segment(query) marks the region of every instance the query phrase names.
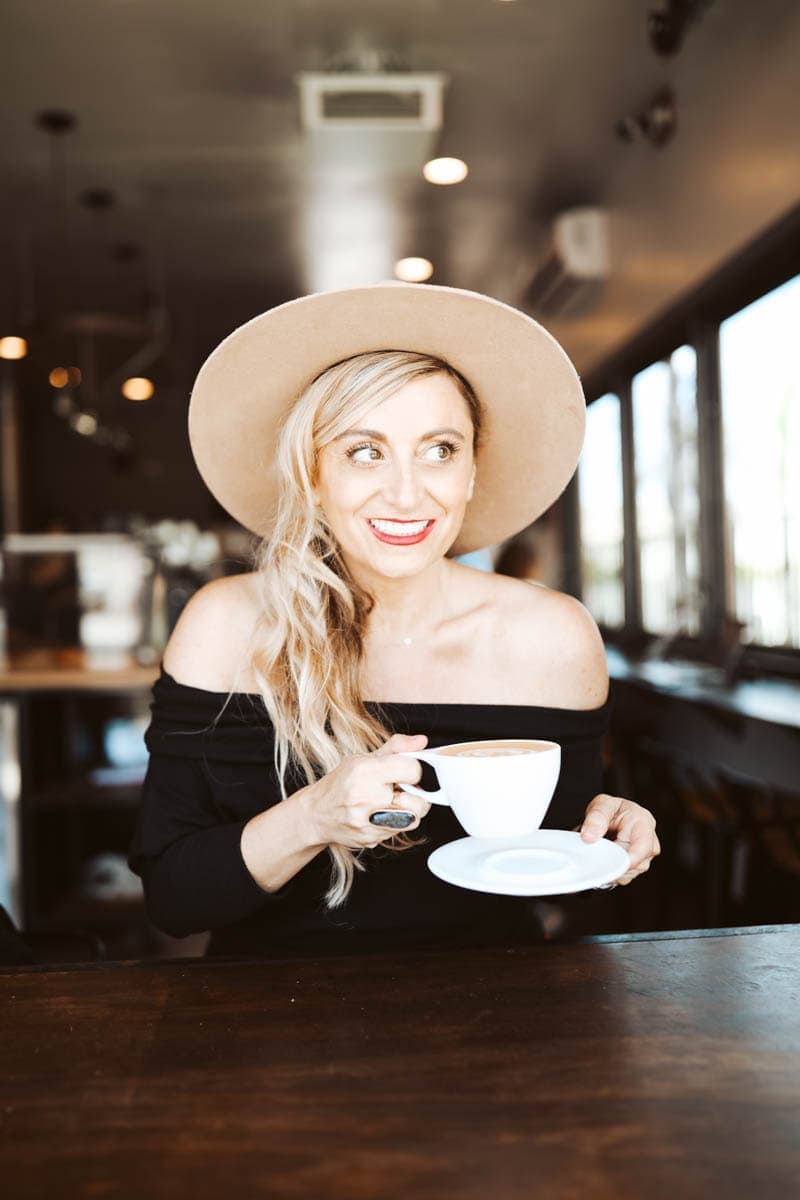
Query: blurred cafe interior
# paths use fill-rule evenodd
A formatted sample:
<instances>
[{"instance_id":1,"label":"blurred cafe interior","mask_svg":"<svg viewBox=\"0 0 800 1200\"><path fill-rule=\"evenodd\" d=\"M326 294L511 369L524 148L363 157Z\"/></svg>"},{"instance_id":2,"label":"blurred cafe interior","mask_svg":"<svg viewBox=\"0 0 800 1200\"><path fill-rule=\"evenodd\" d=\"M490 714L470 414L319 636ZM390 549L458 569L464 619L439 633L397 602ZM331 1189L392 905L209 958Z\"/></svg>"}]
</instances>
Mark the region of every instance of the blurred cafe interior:
<instances>
[{"instance_id":1,"label":"blurred cafe interior","mask_svg":"<svg viewBox=\"0 0 800 1200\"><path fill-rule=\"evenodd\" d=\"M577 924L554 898L536 902L544 938L792 923L800 920L800 154L797 125L800 6L793 0L538 2L531 0L298 0L158 3L154 0L75 0L69 4L4 4L0 121L0 501L0 905L39 963L202 955L203 935L173 939L152 926L127 856L148 756L144 738L161 655L185 603L206 581L247 570L253 537L216 503L194 467L186 430L190 386L201 363L226 333L268 308L303 294L396 278L480 291L531 314L561 341L581 375L588 407L585 445L576 476L552 507L518 537L470 556L472 565L536 581L580 598L602 631L616 707L604 748L605 791L641 802L655 814L663 852L635 885L592 894Z\"/></svg>"}]
</instances>

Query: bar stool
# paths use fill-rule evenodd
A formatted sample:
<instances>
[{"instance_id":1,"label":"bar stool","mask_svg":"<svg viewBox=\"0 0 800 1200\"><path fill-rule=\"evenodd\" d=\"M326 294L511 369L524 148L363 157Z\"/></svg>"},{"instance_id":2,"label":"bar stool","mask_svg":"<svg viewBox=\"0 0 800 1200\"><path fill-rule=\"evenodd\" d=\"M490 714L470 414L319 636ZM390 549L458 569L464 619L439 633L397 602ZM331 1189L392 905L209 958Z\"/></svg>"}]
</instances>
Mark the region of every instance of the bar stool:
<instances>
[{"instance_id":1,"label":"bar stool","mask_svg":"<svg viewBox=\"0 0 800 1200\"><path fill-rule=\"evenodd\" d=\"M758 919L768 921L797 921L800 917L800 793L790 791L738 772L721 764L717 772L718 785L727 802L736 813L739 826L753 852L752 870L757 870L760 861L767 872L755 898L755 908Z\"/></svg>"},{"instance_id":2,"label":"bar stool","mask_svg":"<svg viewBox=\"0 0 800 1200\"><path fill-rule=\"evenodd\" d=\"M624 743L615 742L612 747L612 765L607 776L608 791L636 800L654 814L662 853L645 878L637 882L636 895L626 895L622 901L628 911L623 915L629 923L640 924L650 898L652 911L646 915L652 927L670 928L673 909L673 887L674 865L678 860L682 820L682 812L673 780L673 749L648 737L640 737Z\"/></svg>"},{"instance_id":3,"label":"bar stool","mask_svg":"<svg viewBox=\"0 0 800 1200\"><path fill-rule=\"evenodd\" d=\"M4 907L0 906L0 965L63 964L77 962L95 962L105 960L107 956L104 941L91 931L79 930L67 930L54 933L19 931Z\"/></svg>"},{"instance_id":4,"label":"bar stool","mask_svg":"<svg viewBox=\"0 0 800 1200\"><path fill-rule=\"evenodd\" d=\"M738 814L716 779L715 763L703 768L675 747L642 735L623 749L621 761L622 792L653 812L662 849L661 861L656 860L654 871L659 881L657 891L657 918L663 927L671 927L676 919L681 926L699 919L706 928L715 928L731 919L733 911L731 881L740 877L737 868L741 858ZM694 911L687 910L682 869L699 882Z\"/></svg>"},{"instance_id":5,"label":"bar stool","mask_svg":"<svg viewBox=\"0 0 800 1200\"><path fill-rule=\"evenodd\" d=\"M719 782L717 764L711 763L704 767L683 757L674 764L673 776L686 820L699 836L701 849L698 863L702 880L702 908L705 927L714 928L737 922L737 911L746 901L746 875L750 849L737 811Z\"/></svg>"}]
</instances>

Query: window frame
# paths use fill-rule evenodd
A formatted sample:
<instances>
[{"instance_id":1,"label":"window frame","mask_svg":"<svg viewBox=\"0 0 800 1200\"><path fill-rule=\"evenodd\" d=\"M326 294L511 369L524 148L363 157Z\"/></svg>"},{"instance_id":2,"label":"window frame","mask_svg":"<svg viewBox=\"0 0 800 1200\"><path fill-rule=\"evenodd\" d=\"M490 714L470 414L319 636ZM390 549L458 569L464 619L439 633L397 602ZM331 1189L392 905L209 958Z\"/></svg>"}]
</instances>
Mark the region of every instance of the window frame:
<instances>
[{"instance_id":1,"label":"window frame","mask_svg":"<svg viewBox=\"0 0 800 1200\"><path fill-rule=\"evenodd\" d=\"M621 420L624 522L623 563L625 586L625 622L623 630L600 627L606 641L636 654L661 638L642 629L640 555L635 498L632 392L632 377L655 362L666 360L681 344L692 344L697 354L698 462L700 501L700 563L702 606L700 637L683 635L670 639L670 653L692 658L702 658L706 643L721 635L725 611L730 611L733 591L732 565L725 560L723 451L721 413L720 328L725 320L800 273L800 203L688 295L644 329L624 347L586 375L584 385L588 405L609 391L619 395ZM774 647L751 644L745 645L741 667L742 671L800 677L800 648ZM578 523L569 522L573 544L569 557L580 559ZM572 511L577 503L577 481L569 486L575 493Z\"/></svg>"},{"instance_id":2,"label":"window frame","mask_svg":"<svg viewBox=\"0 0 800 1200\"><path fill-rule=\"evenodd\" d=\"M567 529L575 529L575 546L577 563L570 574L569 555L565 556L567 560L567 568L564 573L567 579L565 586L572 594L584 596L585 588L583 565L584 560L582 550L582 516L580 490L580 464L567 490L565 497L568 509ZM627 524L626 517L624 488L627 475L623 465L622 477L623 489L622 515L623 525L622 553L623 563L623 595L622 599L623 617L623 630L616 626L611 627L615 635L619 635L627 626L628 600L626 588L625 562L626 552L625 540ZM622 422L622 397L616 396L619 403L620 427ZM601 622L599 628L610 629Z\"/></svg>"}]
</instances>

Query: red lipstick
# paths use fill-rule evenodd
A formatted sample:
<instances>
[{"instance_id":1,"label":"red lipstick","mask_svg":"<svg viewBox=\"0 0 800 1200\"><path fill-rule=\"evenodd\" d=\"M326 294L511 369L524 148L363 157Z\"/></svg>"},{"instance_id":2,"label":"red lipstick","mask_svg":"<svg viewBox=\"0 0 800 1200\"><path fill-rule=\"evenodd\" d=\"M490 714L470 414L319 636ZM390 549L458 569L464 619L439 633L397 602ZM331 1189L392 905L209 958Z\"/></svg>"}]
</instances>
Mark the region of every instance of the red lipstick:
<instances>
[{"instance_id":1,"label":"red lipstick","mask_svg":"<svg viewBox=\"0 0 800 1200\"><path fill-rule=\"evenodd\" d=\"M378 529L367 519L367 526L378 541L393 545L412 545L423 541L429 534L433 528L436 520L429 520L424 528L417 533L409 535L395 535ZM411 522L404 522L396 521L397 526L413 523ZM389 519L382 519L385 523L389 524Z\"/></svg>"}]
</instances>

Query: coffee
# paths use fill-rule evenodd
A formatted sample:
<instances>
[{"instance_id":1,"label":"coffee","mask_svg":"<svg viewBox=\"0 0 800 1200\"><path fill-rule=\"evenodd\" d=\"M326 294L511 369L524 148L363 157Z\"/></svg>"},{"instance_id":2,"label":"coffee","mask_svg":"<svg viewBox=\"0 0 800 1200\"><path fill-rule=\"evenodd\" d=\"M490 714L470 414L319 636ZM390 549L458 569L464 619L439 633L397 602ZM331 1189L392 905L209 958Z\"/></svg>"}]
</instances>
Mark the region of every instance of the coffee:
<instances>
[{"instance_id":1,"label":"coffee","mask_svg":"<svg viewBox=\"0 0 800 1200\"><path fill-rule=\"evenodd\" d=\"M449 757L483 758L492 757L505 757L535 753L547 752L550 748L550 744L545 742L523 741L516 740L510 741L496 740L461 744L440 749L439 753Z\"/></svg>"}]
</instances>

